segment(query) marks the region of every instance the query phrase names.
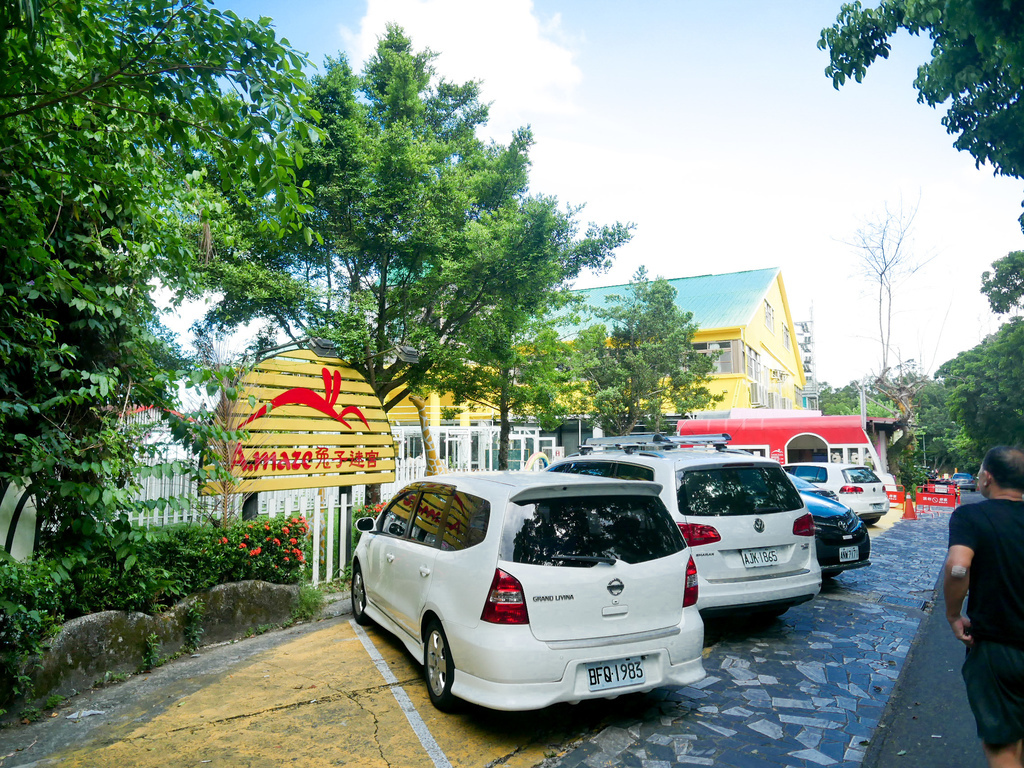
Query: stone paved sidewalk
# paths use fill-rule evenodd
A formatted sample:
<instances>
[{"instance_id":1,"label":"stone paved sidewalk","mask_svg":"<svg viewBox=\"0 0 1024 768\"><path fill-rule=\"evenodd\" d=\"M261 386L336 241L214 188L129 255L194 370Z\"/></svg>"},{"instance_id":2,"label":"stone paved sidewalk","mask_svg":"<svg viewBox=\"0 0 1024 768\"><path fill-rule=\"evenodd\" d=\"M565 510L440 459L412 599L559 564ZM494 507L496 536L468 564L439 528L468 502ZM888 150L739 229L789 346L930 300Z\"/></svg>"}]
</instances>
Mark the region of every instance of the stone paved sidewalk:
<instances>
[{"instance_id":1,"label":"stone paved sidewalk","mask_svg":"<svg viewBox=\"0 0 1024 768\"><path fill-rule=\"evenodd\" d=\"M709 676L695 687L661 689L648 697L655 704L639 719L618 722L552 764L563 768L621 766L644 768L696 765L736 768L767 768L817 766L858 767L901 671L920 624L934 596L934 585L945 554L949 515L924 514L918 520L903 520L872 542L872 566L843 573L813 601L789 610L781 619L757 625L708 626L708 637L718 637L704 663Z\"/></svg>"}]
</instances>

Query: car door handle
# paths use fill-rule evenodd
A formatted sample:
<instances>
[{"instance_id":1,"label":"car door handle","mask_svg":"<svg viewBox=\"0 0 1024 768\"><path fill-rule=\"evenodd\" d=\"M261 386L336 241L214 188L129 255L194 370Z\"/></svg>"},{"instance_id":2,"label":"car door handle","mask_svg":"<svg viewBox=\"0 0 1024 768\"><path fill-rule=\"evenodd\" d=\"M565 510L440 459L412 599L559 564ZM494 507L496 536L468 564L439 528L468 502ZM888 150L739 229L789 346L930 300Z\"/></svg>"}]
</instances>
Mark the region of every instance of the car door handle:
<instances>
[{"instance_id":1,"label":"car door handle","mask_svg":"<svg viewBox=\"0 0 1024 768\"><path fill-rule=\"evenodd\" d=\"M431 573L431 570L425 566L420 566L419 571L420 575L425 578Z\"/></svg>"},{"instance_id":2,"label":"car door handle","mask_svg":"<svg viewBox=\"0 0 1024 768\"><path fill-rule=\"evenodd\" d=\"M386 553L386 558L389 563L394 561L396 556L392 553Z\"/></svg>"}]
</instances>

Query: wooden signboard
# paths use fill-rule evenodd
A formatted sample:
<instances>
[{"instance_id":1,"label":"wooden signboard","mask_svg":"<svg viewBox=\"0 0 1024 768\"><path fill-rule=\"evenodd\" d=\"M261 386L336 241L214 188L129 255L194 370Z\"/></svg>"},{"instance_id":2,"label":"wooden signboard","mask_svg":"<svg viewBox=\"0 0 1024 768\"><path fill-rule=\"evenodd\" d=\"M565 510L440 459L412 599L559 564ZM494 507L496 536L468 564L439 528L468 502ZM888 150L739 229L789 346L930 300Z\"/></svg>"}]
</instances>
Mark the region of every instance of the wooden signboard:
<instances>
[{"instance_id":1,"label":"wooden signboard","mask_svg":"<svg viewBox=\"0 0 1024 768\"><path fill-rule=\"evenodd\" d=\"M311 351L302 349L282 352L258 363L242 382L232 412L231 429L247 431L249 438L233 447L230 471L235 479L228 490L220 483L212 483L207 491L243 493L277 490L362 485L395 481L395 448L390 425L381 403L361 375L338 359L321 357Z\"/></svg>"}]
</instances>

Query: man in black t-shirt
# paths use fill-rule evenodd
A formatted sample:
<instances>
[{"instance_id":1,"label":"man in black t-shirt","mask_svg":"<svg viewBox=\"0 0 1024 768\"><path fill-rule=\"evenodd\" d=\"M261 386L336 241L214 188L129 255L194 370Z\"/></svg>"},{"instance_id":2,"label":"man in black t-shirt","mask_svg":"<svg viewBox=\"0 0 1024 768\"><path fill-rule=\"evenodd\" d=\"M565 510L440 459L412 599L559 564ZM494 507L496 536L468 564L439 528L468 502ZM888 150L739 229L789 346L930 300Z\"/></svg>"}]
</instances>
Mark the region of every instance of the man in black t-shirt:
<instances>
[{"instance_id":1,"label":"man in black t-shirt","mask_svg":"<svg viewBox=\"0 0 1024 768\"><path fill-rule=\"evenodd\" d=\"M988 764L994 768L1022 768L1021 754L1024 737L1024 500L1024 450L998 446L987 453L978 478L978 488L986 501L959 506L952 514L949 527L949 547L944 569L944 594L948 621L956 637L969 648L962 672ZM965 596L967 600L966 616L961 614Z\"/></svg>"}]
</instances>

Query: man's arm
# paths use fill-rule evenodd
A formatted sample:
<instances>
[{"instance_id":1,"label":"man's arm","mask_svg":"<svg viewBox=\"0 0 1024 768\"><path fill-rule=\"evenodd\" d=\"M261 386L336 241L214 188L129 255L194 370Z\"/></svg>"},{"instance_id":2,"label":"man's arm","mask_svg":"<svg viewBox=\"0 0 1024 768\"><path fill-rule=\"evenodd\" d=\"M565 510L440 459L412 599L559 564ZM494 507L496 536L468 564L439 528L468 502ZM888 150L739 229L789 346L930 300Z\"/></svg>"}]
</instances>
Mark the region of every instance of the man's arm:
<instances>
[{"instance_id":1,"label":"man's arm","mask_svg":"<svg viewBox=\"0 0 1024 768\"><path fill-rule=\"evenodd\" d=\"M962 614L962 607L970 586L970 569L974 554L972 549L963 545L954 545L949 547L944 567L943 591L946 607L946 617L955 636L969 647L974 643L969 633L970 620Z\"/></svg>"}]
</instances>

